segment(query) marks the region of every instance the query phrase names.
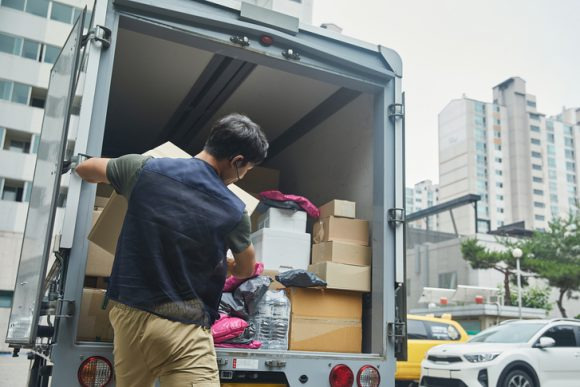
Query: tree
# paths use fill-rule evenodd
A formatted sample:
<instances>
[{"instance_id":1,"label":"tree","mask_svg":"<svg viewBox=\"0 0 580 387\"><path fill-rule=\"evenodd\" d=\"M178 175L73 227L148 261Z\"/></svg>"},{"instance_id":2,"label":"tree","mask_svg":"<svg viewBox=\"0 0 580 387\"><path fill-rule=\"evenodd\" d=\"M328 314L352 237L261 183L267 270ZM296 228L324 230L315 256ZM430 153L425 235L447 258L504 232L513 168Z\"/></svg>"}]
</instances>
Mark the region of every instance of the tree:
<instances>
[{"instance_id":1,"label":"tree","mask_svg":"<svg viewBox=\"0 0 580 387\"><path fill-rule=\"evenodd\" d=\"M530 287L526 289L522 289L522 306L532 308L543 309L548 312L552 311L553 305L550 300L550 296L551 290L549 287ZM518 296L517 292L511 294L511 301L512 305L517 304L518 300Z\"/></svg>"},{"instance_id":2,"label":"tree","mask_svg":"<svg viewBox=\"0 0 580 387\"><path fill-rule=\"evenodd\" d=\"M580 291L580 215L577 213L565 219L558 219L549 223L549 228L544 232L535 232L529 240L525 241L522 247L528 265L538 276L547 280L550 286L557 288L560 294L556 303L563 318L568 316L564 307L564 298L573 298L573 291Z\"/></svg>"},{"instance_id":3,"label":"tree","mask_svg":"<svg viewBox=\"0 0 580 387\"><path fill-rule=\"evenodd\" d=\"M492 251L479 244L478 239L467 239L461 243L461 251L464 259L468 261L470 265L473 269L492 269L501 272L504 276L504 301L506 305L512 305L512 298L510 288L510 278L516 274L516 260L512 254L512 250L521 244L518 242L511 242L505 239L499 242L507 248L503 251ZM525 256L520 261L522 270L527 269Z\"/></svg>"}]
</instances>

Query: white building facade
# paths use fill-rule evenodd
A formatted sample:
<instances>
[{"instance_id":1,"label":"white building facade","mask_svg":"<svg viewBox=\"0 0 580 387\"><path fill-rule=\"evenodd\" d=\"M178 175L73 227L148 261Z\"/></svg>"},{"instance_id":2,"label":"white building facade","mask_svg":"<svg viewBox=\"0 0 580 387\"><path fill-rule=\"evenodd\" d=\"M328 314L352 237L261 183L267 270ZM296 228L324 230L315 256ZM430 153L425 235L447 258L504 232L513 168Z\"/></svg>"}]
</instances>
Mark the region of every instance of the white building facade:
<instances>
[{"instance_id":1,"label":"white building facade","mask_svg":"<svg viewBox=\"0 0 580 387\"><path fill-rule=\"evenodd\" d=\"M577 208L576 204L579 199L577 166L580 161L577 148L580 132L580 109L566 109L558 116L548 117L537 111L536 97L526 92L525 81L517 76L509 79L493 88L493 102L489 103L465 98L451 101L439 115L440 202L444 202L473 192L482 196L478 206L478 232L485 232L512 223L524 221L527 229L544 230L551 219L566 216ZM467 207L456 212L455 219L462 234L476 233L474 212ZM440 229L449 230L450 225L442 221Z\"/></svg>"}]
</instances>

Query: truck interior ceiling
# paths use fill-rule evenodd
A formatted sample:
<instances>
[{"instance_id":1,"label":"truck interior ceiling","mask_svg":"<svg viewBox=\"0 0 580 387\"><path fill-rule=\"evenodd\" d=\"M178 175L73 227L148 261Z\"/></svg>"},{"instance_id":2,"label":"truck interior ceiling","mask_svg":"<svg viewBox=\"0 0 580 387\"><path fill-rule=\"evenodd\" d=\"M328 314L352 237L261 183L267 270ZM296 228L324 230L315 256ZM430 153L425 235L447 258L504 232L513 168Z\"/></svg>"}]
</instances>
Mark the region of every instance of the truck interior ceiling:
<instances>
[{"instance_id":1,"label":"truck interior ceiling","mask_svg":"<svg viewBox=\"0 0 580 387\"><path fill-rule=\"evenodd\" d=\"M116 157L130 153L142 153L169 140L193 156L201 150L213 122L228 113L237 112L246 114L263 128L270 143L270 155L262 166L280 170L280 191L305 196L319 206L333 199L343 199L357 202L357 218L373 221L373 95L259 64L246 62L189 45L125 28L121 25L117 38L102 155L108 157Z\"/></svg>"}]
</instances>

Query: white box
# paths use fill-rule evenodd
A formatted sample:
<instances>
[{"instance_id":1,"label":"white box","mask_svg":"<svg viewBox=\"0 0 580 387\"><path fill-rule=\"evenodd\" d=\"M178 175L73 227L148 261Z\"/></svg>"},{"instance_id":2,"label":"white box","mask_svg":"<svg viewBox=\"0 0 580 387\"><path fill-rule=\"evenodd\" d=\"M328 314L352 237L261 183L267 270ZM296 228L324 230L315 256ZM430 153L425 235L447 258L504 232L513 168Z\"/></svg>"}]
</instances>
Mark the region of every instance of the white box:
<instances>
[{"instance_id":1,"label":"white box","mask_svg":"<svg viewBox=\"0 0 580 387\"><path fill-rule=\"evenodd\" d=\"M300 269L307 270L310 260L310 252L311 236L307 233L299 233L290 231L267 228L258 230L250 236L256 252L256 261L264 263L265 270L276 270L282 272L291 269Z\"/></svg>"},{"instance_id":2,"label":"white box","mask_svg":"<svg viewBox=\"0 0 580 387\"><path fill-rule=\"evenodd\" d=\"M285 230L300 233L306 232L307 216L305 211L297 211L289 209L283 209L272 207L258 218L258 229L268 228L280 230Z\"/></svg>"}]
</instances>

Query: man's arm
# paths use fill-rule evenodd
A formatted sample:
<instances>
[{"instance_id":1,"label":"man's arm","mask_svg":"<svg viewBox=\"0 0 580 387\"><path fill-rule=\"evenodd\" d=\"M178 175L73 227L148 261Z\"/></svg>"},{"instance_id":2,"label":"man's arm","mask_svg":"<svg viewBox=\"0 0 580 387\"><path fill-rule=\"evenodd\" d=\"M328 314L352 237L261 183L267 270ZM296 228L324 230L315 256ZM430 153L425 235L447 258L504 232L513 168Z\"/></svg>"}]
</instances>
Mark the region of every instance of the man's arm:
<instances>
[{"instance_id":1,"label":"man's arm","mask_svg":"<svg viewBox=\"0 0 580 387\"><path fill-rule=\"evenodd\" d=\"M255 252L254 248L251 243L246 249L239 253L233 253L235 259L231 260L228 260L228 272L235 277L242 279L250 277L254 274L255 266Z\"/></svg>"},{"instance_id":2,"label":"man's arm","mask_svg":"<svg viewBox=\"0 0 580 387\"><path fill-rule=\"evenodd\" d=\"M78 165L75 169L75 172L84 180L91 183L110 183L107 177L107 165L110 159L108 158L99 158L95 157L87 160Z\"/></svg>"}]
</instances>

